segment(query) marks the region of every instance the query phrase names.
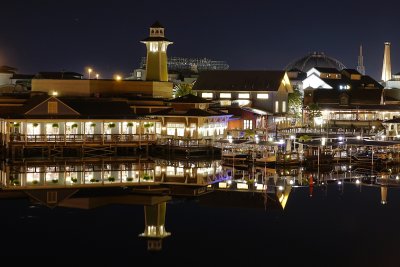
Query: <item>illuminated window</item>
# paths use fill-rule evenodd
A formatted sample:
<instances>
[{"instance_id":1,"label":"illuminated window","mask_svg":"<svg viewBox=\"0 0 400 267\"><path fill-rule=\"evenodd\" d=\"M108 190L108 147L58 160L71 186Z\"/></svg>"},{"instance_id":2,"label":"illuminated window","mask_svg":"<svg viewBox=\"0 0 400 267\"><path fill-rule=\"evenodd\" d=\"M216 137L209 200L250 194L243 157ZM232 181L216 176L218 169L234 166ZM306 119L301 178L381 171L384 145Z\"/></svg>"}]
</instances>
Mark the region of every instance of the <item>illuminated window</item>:
<instances>
[{"instance_id":1,"label":"illuminated window","mask_svg":"<svg viewBox=\"0 0 400 267\"><path fill-rule=\"evenodd\" d=\"M158 43L154 42L150 42L150 51L153 52L158 52Z\"/></svg>"},{"instance_id":2,"label":"illuminated window","mask_svg":"<svg viewBox=\"0 0 400 267\"><path fill-rule=\"evenodd\" d=\"M220 98L231 98L231 93L220 93Z\"/></svg>"},{"instance_id":3,"label":"illuminated window","mask_svg":"<svg viewBox=\"0 0 400 267\"><path fill-rule=\"evenodd\" d=\"M221 106L230 106L231 105L231 101L229 100L221 100L220 103Z\"/></svg>"},{"instance_id":4,"label":"illuminated window","mask_svg":"<svg viewBox=\"0 0 400 267\"><path fill-rule=\"evenodd\" d=\"M268 97L268 94L264 93L263 95L263 93L259 93L258 95L257 93L257 98L260 99L268 99L269 95Z\"/></svg>"},{"instance_id":5,"label":"illuminated window","mask_svg":"<svg viewBox=\"0 0 400 267\"><path fill-rule=\"evenodd\" d=\"M202 93L202 98L213 98L213 93Z\"/></svg>"},{"instance_id":6,"label":"illuminated window","mask_svg":"<svg viewBox=\"0 0 400 267\"><path fill-rule=\"evenodd\" d=\"M286 112L286 101L282 101L282 112Z\"/></svg>"},{"instance_id":7,"label":"illuminated window","mask_svg":"<svg viewBox=\"0 0 400 267\"><path fill-rule=\"evenodd\" d=\"M279 101L275 101L275 113L278 113L279 111Z\"/></svg>"},{"instance_id":8,"label":"illuminated window","mask_svg":"<svg viewBox=\"0 0 400 267\"><path fill-rule=\"evenodd\" d=\"M48 104L48 113L51 114L57 114L58 112L58 102L54 101L49 101Z\"/></svg>"},{"instance_id":9,"label":"illuminated window","mask_svg":"<svg viewBox=\"0 0 400 267\"><path fill-rule=\"evenodd\" d=\"M242 99L246 99L250 98L250 94L248 93L239 93L238 96L238 98Z\"/></svg>"},{"instance_id":10,"label":"illuminated window","mask_svg":"<svg viewBox=\"0 0 400 267\"><path fill-rule=\"evenodd\" d=\"M138 71L136 75L137 75L137 78L141 78L142 76L142 72L140 71Z\"/></svg>"},{"instance_id":11,"label":"illuminated window","mask_svg":"<svg viewBox=\"0 0 400 267\"><path fill-rule=\"evenodd\" d=\"M164 43L162 43L161 50L163 52L167 51L166 50L166 44Z\"/></svg>"},{"instance_id":12,"label":"illuminated window","mask_svg":"<svg viewBox=\"0 0 400 267\"><path fill-rule=\"evenodd\" d=\"M244 121L243 129L252 129L252 120L244 120L243 123Z\"/></svg>"}]
</instances>

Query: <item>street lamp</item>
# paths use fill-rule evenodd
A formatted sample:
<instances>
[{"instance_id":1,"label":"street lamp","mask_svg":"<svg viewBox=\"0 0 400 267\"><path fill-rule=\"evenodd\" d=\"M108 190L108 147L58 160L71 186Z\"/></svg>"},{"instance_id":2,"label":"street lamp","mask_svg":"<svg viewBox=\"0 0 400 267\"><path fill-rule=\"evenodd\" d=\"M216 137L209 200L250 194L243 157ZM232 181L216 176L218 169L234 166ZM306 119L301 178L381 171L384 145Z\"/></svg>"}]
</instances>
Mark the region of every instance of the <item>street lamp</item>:
<instances>
[{"instance_id":1,"label":"street lamp","mask_svg":"<svg viewBox=\"0 0 400 267\"><path fill-rule=\"evenodd\" d=\"M88 78L90 81L90 76L92 71L94 71L90 68L88 68Z\"/></svg>"},{"instance_id":2,"label":"street lamp","mask_svg":"<svg viewBox=\"0 0 400 267\"><path fill-rule=\"evenodd\" d=\"M97 80L99 78L99 74L97 72L96 77Z\"/></svg>"}]
</instances>

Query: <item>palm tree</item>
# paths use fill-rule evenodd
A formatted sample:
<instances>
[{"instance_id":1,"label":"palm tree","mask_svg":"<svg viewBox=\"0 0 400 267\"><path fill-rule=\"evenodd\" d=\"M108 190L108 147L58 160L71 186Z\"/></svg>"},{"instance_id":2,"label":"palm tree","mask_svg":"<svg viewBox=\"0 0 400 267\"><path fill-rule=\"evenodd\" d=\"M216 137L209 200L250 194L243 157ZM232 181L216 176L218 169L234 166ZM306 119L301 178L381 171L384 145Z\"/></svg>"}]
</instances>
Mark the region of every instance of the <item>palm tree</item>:
<instances>
[{"instance_id":1,"label":"palm tree","mask_svg":"<svg viewBox=\"0 0 400 267\"><path fill-rule=\"evenodd\" d=\"M180 83L176 85L175 84L174 90L175 88L175 97L180 97L189 94L191 94L193 85L192 84L184 83Z\"/></svg>"}]
</instances>

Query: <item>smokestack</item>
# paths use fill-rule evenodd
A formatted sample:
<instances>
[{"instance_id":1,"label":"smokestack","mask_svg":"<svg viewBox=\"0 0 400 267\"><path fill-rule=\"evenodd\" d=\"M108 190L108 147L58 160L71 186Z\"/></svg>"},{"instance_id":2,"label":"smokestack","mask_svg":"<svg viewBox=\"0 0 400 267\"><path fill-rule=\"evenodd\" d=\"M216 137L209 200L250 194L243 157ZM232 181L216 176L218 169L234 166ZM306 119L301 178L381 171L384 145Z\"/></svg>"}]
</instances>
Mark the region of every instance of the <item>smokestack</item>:
<instances>
[{"instance_id":1,"label":"smokestack","mask_svg":"<svg viewBox=\"0 0 400 267\"><path fill-rule=\"evenodd\" d=\"M384 55L383 61L382 76L382 81L385 82L386 82L391 79L391 69L390 50L390 42L385 42Z\"/></svg>"}]
</instances>

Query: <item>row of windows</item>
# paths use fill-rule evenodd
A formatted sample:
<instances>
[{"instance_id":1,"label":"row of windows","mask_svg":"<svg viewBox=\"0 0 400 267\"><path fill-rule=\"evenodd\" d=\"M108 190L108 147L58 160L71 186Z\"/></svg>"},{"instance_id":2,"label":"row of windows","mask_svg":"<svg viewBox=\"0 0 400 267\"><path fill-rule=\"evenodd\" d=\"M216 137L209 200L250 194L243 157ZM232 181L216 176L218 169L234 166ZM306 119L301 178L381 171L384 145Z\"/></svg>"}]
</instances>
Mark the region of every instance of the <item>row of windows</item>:
<instances>
[{"instance_id":1,"label":"row of windows","mask_svg":"<svg viewBox=\"0 0 400 267\"><path fill-rule=\"evenodd\" d=\"M232 98L232 93L221 93L220 92L219 97L223 99L228 99ZM257 95L257 99L268 99L269 97L268 93L258 93ZM250 98L250 94L248 93L239 93L238 96L239 99L248 99ZM213 98L214 93L202 93L202 97L205 98Z\"/></svg>"}]
</instances>

